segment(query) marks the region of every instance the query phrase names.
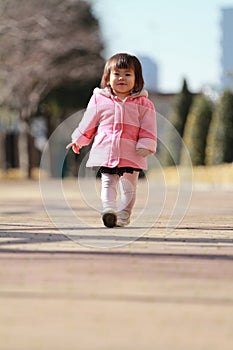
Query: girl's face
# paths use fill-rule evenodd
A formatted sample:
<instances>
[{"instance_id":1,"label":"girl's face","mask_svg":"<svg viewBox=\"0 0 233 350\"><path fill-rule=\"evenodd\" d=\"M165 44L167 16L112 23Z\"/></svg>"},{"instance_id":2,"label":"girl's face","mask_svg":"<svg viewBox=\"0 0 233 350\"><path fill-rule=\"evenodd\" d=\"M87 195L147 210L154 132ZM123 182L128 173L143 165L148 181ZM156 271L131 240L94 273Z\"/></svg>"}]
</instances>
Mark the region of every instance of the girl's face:
<instances>
[{"instance_id":1,"label":"girl's face","mask_svg":"<svg viewBox=\"0 0 233 350\"><path fill-rule=\"evenodd\" d=\"M123 100L125 97L129 96L135 84L135 74L133 69L131 68L125 69L121 69L113 68L110 73L109 81L108 83L111 87L115 95L119 98Z\"/></svg>"}]
</instances>

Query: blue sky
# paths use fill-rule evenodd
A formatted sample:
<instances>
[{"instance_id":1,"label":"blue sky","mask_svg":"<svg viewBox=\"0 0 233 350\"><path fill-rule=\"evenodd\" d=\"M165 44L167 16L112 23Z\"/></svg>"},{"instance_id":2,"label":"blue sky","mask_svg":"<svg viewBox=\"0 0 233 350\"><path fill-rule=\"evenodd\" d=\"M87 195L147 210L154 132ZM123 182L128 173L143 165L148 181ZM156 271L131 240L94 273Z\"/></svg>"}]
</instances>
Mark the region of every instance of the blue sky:
<instances>
[{"instance_id":1,"label":"blue sky","mask_svg":"<svg viewBox=\"0 0 233 350\"><path fill-rule=\"evenodd\" d=\"M128 52L132 54L148 56L157 63L159 71L158 79L159 83L159 89L164 92L178 92L181 88L183 78L186 78L191 91L198 91L206 85L210 85L218 88L220 84L221 70L221 31L220 27L221 15L221 8L228 7L233 7L233 0L155 0L92 0L95 14L99 20L105 44L104 58L109 57L117 52Z\"/></svg>"}]
</instances>

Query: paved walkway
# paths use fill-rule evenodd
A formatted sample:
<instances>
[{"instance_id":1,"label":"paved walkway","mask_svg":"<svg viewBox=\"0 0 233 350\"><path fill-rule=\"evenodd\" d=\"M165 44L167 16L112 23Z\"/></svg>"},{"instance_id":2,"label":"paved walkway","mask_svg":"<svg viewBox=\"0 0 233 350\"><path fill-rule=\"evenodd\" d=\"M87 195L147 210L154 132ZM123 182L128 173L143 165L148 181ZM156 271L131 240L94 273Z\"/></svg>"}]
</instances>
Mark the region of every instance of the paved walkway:
<instances>
[{"instance_id":1,"label":"paved walkway","mask_svg":"<svg viewBox=\"0 0 233 350\"><path fill-rule=\"evenodd\" d=\"M233 346L233 189L195 185L189 202L190 188L189 183L179 189L141 181L139 186L137 201L131 223L128 227L109 229L103 227L100 217L99 184L92 181L56 180L44 181L40 184L35 181L0 181L1 203L0 244L0 350L7 350L129 350L193 350L230 350Z\"/></svg>"}]
</instances>

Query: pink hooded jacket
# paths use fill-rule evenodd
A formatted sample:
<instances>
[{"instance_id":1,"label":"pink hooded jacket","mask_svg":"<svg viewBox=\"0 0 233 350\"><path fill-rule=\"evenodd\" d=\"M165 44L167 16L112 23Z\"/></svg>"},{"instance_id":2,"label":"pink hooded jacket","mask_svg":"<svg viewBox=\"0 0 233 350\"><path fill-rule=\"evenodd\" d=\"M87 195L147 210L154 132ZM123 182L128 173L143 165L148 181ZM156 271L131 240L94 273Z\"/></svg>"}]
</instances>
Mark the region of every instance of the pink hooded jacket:
<instances>
[{"instance_id":1,"label":"pink hooded jacket","mask_svg":"<svg viewBox=\"0 0 233 350\"><path fill-rule=\"evenodd\" d=\"M123 101L112 95L109 88L102 89L96 88L93 93L83 117L79 125L74 131L72 135L72 142L77 143L80 148L89 144L95 135L87 163L86 167L104 166L112 168L115 167L125 167L125 166L143 169L147 169L146 157L138 156L135 149L142 148L150 150L152 154L156 152L156 115L153 103L147 98L148 94L144 90L140 93L129 96Z\"/></svg>"}]
</instances>

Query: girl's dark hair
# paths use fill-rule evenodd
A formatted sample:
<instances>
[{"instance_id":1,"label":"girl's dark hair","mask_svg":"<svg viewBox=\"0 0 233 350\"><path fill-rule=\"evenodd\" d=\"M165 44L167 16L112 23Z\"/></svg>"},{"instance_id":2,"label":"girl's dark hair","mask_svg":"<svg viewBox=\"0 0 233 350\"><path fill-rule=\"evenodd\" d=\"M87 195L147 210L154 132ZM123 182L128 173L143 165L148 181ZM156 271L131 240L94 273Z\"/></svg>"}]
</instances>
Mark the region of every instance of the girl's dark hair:
<instances>
[{"instance_id":1,"label":"girl's dark hair","mask_svg":"<svg viewBox=\"0 0 233 350\"><path fill-rule=\"evenodd\" d=\"M106 88L104 87L108 86L108 82L110 77L111 70L115 68L116 69L133 69L135 74L135 85L133 89L132 93L140 92L143 88L144 84L144 81L142 73L142 67L140 62L137 57L126 53L118 53L109 58L106 63L105 66L100 85L101 88Z\"/></svg>"}]
</instances>

